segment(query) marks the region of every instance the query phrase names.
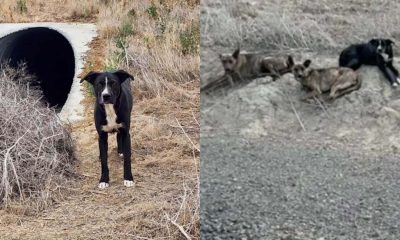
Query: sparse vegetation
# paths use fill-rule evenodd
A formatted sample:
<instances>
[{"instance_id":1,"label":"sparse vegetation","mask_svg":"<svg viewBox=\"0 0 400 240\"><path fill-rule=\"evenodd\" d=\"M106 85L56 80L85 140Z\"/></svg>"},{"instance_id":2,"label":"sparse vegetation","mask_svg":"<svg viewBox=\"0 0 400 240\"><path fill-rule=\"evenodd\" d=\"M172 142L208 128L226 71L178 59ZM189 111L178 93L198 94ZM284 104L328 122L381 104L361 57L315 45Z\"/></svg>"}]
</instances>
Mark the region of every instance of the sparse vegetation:
<instances>
[{"instance_id":1,"label":"sparse vegetation","mask_svg":"<svg viewBox=\"0 0 400 240\"><path fill-rule=\"evenodd\" d=\"M158 14L157 12L157 8L154 4L153 2L146 10L146 11L150 17L155 18L153 19L157 18Z\"/></svg>"},{"instance_id":2,"label":"sparse vegetation","mask_svg":"<svg viewBox=\"0 0 400 240\"><path fill-rule=\"evenodd\" d=\"M121 28L120 27L118 37L122 38L126 38L134 34L134 31L133 26L131 21L127 20L126 20L124 21L123 22Z\"/></svg>"},{"instance_id":3,"label":"sparse vegetation","mask_svg":"<svg viewBox=\"0 0 400 240\"><path fill-rule=\"evenodd\" d=\"M27 13L28 9L26 4L26 0L17 0L16 5L16 9L19 14L23 14Z\"/></svg>"},{"instance_id":4,"label":"sparse vegetation","mask_svg":"<svg viewBox=\"0 0 400 240\"><path fill-rule=\"evenodd\" d=\"M245 1L238 1L235 5L227 0L206 0L202 2L204 14L202 16L202 37L204 45L219 45L236 47L240 43L243 48L256 50L254 46L260 49L279 49L284 50L296 48L301 49L334 51L354 42L365 41L374 36L393 37L400 37L400 32L396 26L400 18L397 13L399 5L397 2L386 0L382 1L376 0L371 1L355 0L348 2L342 1L326 4L325 2L299 1L295 4L289 1L277 2L273 1L267 2L253 1L252 3ZM211 7L221 4L222 8L218 9Z\"/></svg>"},{"instance_id":5,"label":"sparse vegetation","mask_svg":"<svg viewBox=\"0 0 400 240\"><path fill-rule=\"evenodd\" d=\"M69 10L70 14L71 19L90 19L94 17L98 13L99 9L99 4L103 1L97 0L93 1L80 1L74 2L72 1L68 4L70 4Z\"/></svg>"},{"instance_id":6,"label":"sparse vegetation","mask_svg":"<svg viewBox=\"0 0 400 240\"><path fill-rule=\"evenodd\" d=\"M199 23L197 22L192 22L186 30L180 33L180 41L183 55L184 54L190 54L188 53L194 54L198 53L200 37L200 32Z\"/></svg>"}]
</instances>

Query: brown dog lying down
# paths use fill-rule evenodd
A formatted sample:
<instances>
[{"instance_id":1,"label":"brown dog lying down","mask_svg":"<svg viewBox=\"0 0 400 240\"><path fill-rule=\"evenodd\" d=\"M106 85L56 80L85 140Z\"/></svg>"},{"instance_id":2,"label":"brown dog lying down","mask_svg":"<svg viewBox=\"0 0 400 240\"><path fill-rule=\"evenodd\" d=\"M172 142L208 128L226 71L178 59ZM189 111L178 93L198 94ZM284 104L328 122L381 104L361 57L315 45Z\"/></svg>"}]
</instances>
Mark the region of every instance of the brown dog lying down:
<instances>
[{"instance_id":1,"label":"brown dog lying down","mask_svg":"<svg viewBox=\"0 0 400 240\"><path fill-rule=\"evenodd\" d=\"M271 76L274 81L279 78L284 74L292 72L288 64L288 58L284 57L269 57L264 54L260 53L241 53L240 49L236 49L233 54L220 54L219 57L225 72L223 76L205 86L200 89L202 90L206 90L214 86L220 85L220 83L228 82L232 85L236 82L243 82L257 78Z\"/></svg>"},{"instance_id":2,"label":"brown dog lying down","mask_svg":"<svg viewBox=\"0 0 400 240\"><path fill-rule=\"evenodd\" d=\"M343 95L359 89L362 83L361 78L358 73L353 70L349 68L343 67L336 67L324 68L316 69L310 68L311 60L307 60L300 64L294 64L293 58L289 57L288 62L291 67L291 70L296 80L300 82L303 87L310 90L304 99L319 97L322 93L329 92L329 99L332 100Z\"/></svg>"}]
</instances>

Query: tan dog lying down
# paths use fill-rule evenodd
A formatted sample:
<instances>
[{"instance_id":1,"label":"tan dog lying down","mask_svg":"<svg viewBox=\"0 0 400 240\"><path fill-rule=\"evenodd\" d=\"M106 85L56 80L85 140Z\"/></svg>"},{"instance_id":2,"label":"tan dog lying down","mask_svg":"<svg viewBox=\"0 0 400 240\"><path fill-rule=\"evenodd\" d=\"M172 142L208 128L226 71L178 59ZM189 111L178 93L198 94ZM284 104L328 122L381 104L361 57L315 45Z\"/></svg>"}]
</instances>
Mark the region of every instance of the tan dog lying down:
<instances>
[{"instance_id":1,"label":"tan dog lying down","mask_svg":"<svg viewBox=\"0 0 400 240\"><path fill-rule=\"evenodd\" d=\"M225 72L223 76L203 87L201 90L206 90L213 86L220 85L220 83L228 82L232 85L236 82L243 82L262 77L271 76L274 82L284 74L292 72L288 64L288 57L269 57L264 54L260 53L241 53L240 49L236 49L233 54L220 54L219 57Z\"/></svg>"},{"instance_id":2,"label":"tan dog lying down","mask_svg":"<svg viewBox=\"0 0 400 240\"><path fill-rule=\"evenodd\" d=\"M304 88L310 90L304 99L319 97L322 93L329 92L329 99L333 100L334 99L343 95L359 89L362 83L361 78L358 73L353 70L349 68L343 67L336 67L324 68L316 69L310 68L311 60L307 60L300 64L295 64L292 58L289 56L288 62L291 67L291 70L296 80L300 82Z\"/></svg>"}]
</instances>

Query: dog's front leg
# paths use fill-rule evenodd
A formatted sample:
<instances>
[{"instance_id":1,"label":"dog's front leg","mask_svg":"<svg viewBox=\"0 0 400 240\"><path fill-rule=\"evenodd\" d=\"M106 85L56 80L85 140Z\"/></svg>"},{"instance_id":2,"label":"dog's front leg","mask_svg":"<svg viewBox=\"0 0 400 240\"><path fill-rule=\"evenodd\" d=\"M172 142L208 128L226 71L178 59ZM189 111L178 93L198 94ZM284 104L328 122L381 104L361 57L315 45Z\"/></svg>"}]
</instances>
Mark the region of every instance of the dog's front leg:
<instances>
[{"instance_id":1,"label":"dog's front leg","mask_svg":"<svg viewBox=\"0 0 400 240\"><path fill-rule=\"evenodd\" d=\"M116 136L117 140L117 147L118 155L121 157L123 157L123 153L122 142L122 137L120 132L118 132Z\"/></svg>"},{"instance_id":2,"label":"dog's front leg","mask_svg":"<svg viewBox=\"0 0 400 240\"><path fill-rule=\"evenodd\" d=\"M102 189L107 188L109 185L109 172L107 160L108 148L108 133L102 131L102 132L99 133L99 148L101 164L101 176L98 187Z\"/></svg>"},{"instance_id":3,"label":"dog's front leg","mask_svg":"<svg viewBox=\"0 0 400 240\"><path fill-rule=\"evenodd\" d=\"M318 89L313 89L313 90L309 92L302 98L301 99L302 101L306 101L311 98L317 97L318 98L321 93L322 92Z\"/></svg>"},{"instance_id":4,"label":"dog's front leg","mask_svg":"<svg viewBox=\"0 0 400 240\"><path fill-rule=\"evenodd\" d=\"M244 79L239 71L235 71L235 77L236 79L235 80L240 82L238 83L243 83L244 81Z\"/></svg>"},{"instance_id":5,"label":"dog's front leg","mask_svg":"<svg viewBox=\"0 0 400 240\"><path fill-rule=\"evenodd\" d=\"M399 85L400 83L399 73L398 71L393 65L391 62L387 64L388 68L393 72L396 77L396 81Z\"/></svg>"},{"instance_id":6,"label":"dog's front leg","mask_svg":"<svg viewBox=\"0 0 400 240\"><path fill-rule=\"evenodd\" d=\"M131 141L130 137L129 130L121 130L124 132L121 132L122 142L123 157L124 163L124 186L128 187L132 187L134 184L132 172L131 167Z\"/></svg>"},{"instance_id":7,"label":"dog's front leg","mask_svg":"<svg viewBox=\"0 0 400 240\"><path fill-rule=\"evenodd\" d=\"M390 69L391 68L389 68L384 64L379 64L378 67L380 69L384 76L390 83L393 87L397 87L398 85L397 80L396 82L396 78Z\"/></svg>"}]
</instances>

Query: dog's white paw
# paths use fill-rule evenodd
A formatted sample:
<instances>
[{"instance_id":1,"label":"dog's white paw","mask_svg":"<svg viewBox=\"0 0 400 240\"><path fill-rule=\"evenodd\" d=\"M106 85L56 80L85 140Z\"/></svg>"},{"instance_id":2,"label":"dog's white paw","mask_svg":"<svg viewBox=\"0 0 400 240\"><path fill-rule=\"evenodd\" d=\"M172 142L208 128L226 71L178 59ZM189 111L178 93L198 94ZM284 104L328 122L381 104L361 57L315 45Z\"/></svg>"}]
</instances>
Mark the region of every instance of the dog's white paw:
<instances>
[{"instance_id":1,"label":"dog's white paw","mask_svg":"<svg viewBox=\"0 0 400 240\"><path fill-rule=\"evenodd\" d=\"M123 153L118 153L119 157L123 158L121 157L123 157Z\"/></svg>"},{"instance_id":2,"label":"dog's white paw","mask_svg":"<svg viewBox=\"0 0 400 240\"><path fill-rule=\"evenodd\" d=\"M129 187L133 187L134 185L134 181L126 180L124 180L124 186Z\"/></svg>"},{"instance_id":3,"label":"dog's white paw","mask_svg":"<svg viewBox=\"0 0 400 240\"><path fill-rule=\"evenodd\" d=\"M396 83L395 81L392 85L393 87L397 87L398 85L397 81Z\"/></svg>"},{"instance_id":4,"label":"dog's white paw","mask_svg":"<svg viewBox=\"0 0 400 240\"><path fill-rule=\"evenodd\" d=\"M104 189L110 186L109 185L109 184L105 182L100 182L98 186L99 189Z\"/></svg>"},{"instance_id":5,"label":"dog's white paw","mask_svg":"<svg viewBox=\"0 0 400 240\"><path fill-rule=\"evenodd\" d=\"M396 81L399 85L400 83L400 78L396 78Z\"/></svg>"}]
</instances>

